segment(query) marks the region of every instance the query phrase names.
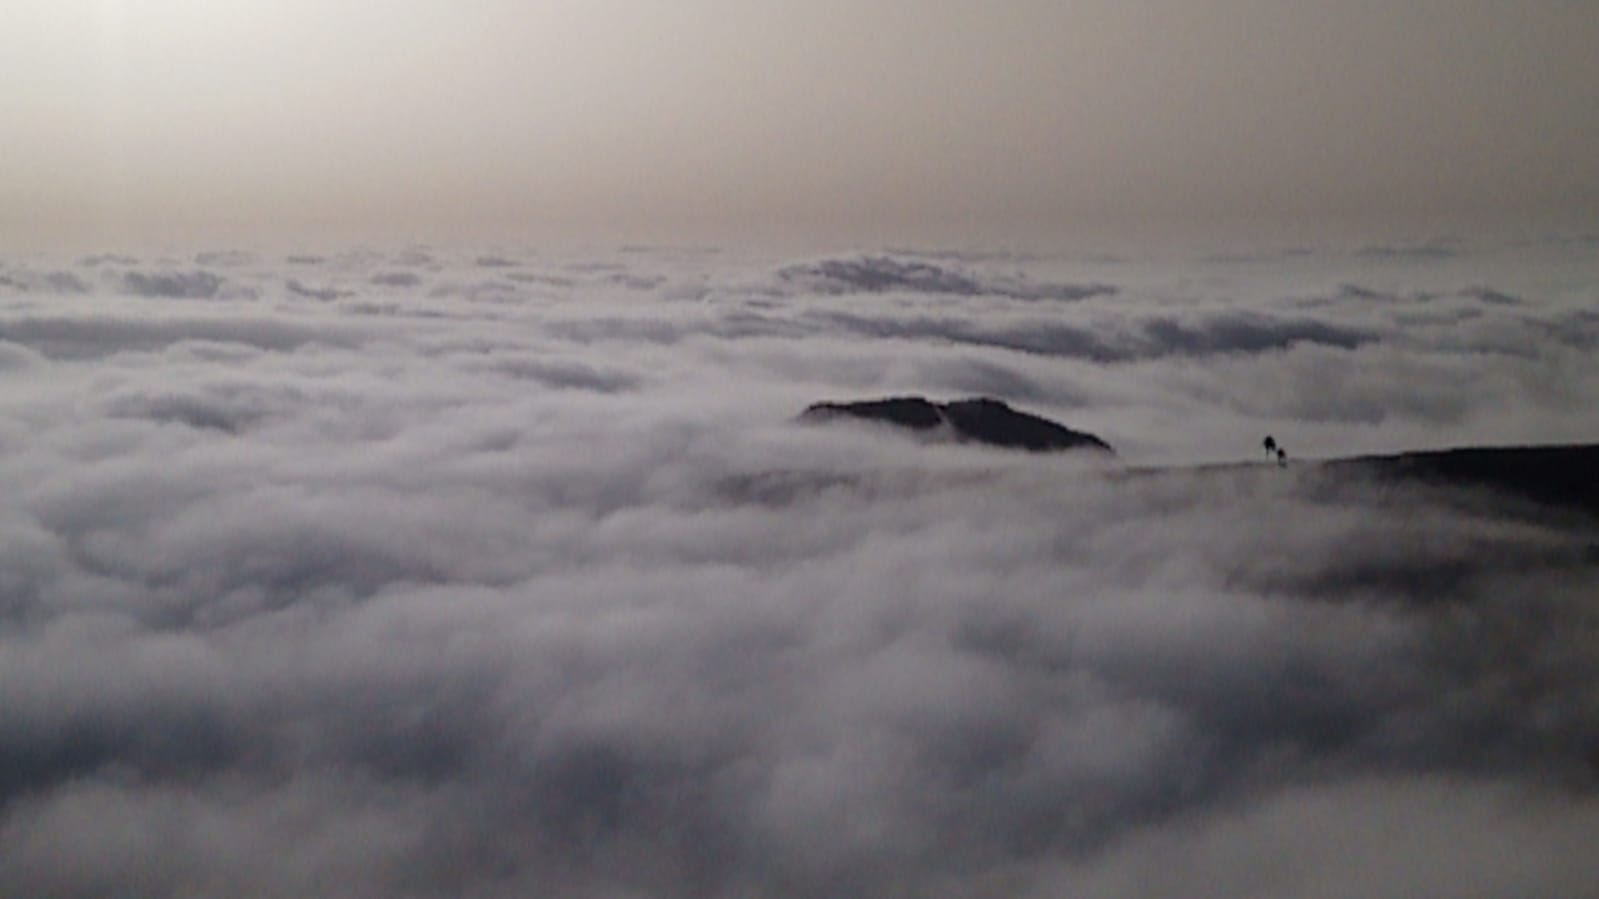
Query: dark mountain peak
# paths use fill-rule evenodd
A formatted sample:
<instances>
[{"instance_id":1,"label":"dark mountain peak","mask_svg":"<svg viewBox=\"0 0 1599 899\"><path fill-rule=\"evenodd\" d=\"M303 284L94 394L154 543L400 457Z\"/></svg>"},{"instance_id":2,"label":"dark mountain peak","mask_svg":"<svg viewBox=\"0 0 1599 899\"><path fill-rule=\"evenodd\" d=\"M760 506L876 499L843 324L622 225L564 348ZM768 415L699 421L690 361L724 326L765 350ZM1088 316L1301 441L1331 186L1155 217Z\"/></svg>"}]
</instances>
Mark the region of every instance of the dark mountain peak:
<instances>
[{"instance_id":1,"label":"dark mountain peak","mask_svg":"<svg viewBox=\"0 0 1599 899\"><path fill-rule=\"evenodd\" d=\"M904 396L844 403L825 402L812 405L801 415L801 420L822 422L845 418L868 420L917 431L929 431L946 425L958 439L1004 448L1043 452L1086 449L1113 454L1112 448L1097 436L1073 430L1048 419L1013 409L1003 401L985 397L973 398L938 404L920 396Z\"/></svg>"},{"instance_id":2,"label":"dark mountain peak","mask_svg":"<svg viewBox=\"0 0 1599 899\"><path fill-rule=\"evenodd\" d=\"M887 423L917 430L929 430L945 422L939 406L920 396L905 396L843 403L825 402L814 404L806 409L801 418L808 421L826 421L841 417L859 418Z\"/></svg>"}]
</instances>

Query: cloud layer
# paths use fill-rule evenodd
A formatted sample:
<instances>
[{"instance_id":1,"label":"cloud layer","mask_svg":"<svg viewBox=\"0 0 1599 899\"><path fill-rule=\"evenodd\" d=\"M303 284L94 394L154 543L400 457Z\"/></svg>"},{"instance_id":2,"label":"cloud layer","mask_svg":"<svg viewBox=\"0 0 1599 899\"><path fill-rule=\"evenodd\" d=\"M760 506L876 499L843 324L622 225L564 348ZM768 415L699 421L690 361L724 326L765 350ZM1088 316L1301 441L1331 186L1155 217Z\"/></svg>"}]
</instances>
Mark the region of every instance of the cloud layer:
<instances>
[{"instance_id":1,"label":"cloud layer","mask_svg":"<svg viewBox=\"0 0 1599 899\"><path fill-rule=\"evenodd\" d=\"M1599 670L1591 605L1599 585L1593 521L1527 513L1490 495L1375 482L1308 466L1159 467L1252 455L1268 430L1300 456L1457 443L1599 437L1593 283L1574 256L1237 254L1183 267L1002 257L963 263L973 289L941 289L909 254L845 256L838 265L657 251L561 259L498 250L317 253L278 262L251 254L0 265L0 587L0 894L521 896L526 895L1575 895L1599 876L1585 849L1599 831ZM791 421L813 399L898 392L993 395L1110 438L1126 463L1033 457L901 440L868 427L806 428ZM883 259L916 277L840 291L795 276ZM1046 304L990 284L1115 286ZM136 273L171 273L163 289L134 289ZM82 287L32 275L69 270Z\"/></svg>"}]
</instances>

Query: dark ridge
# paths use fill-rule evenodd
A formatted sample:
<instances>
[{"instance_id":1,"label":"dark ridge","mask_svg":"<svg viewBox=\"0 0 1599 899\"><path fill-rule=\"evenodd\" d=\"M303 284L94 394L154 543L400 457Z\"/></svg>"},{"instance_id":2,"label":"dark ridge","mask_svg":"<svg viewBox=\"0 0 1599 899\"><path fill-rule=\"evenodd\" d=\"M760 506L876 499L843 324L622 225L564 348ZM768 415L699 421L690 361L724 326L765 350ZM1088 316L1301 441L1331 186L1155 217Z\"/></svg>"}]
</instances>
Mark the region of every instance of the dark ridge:
<instances>
[{"instance_id":1,"label":"dark ridge","mask_svg":"<svg viewBox=\"0 0 1599 899\"><path fill-rule=\"evenodd\" d=\"M1599 444L1448 449L1338 460L1327 463L1331 468L1357 468L1388 478L1416 480L1449 485L1478 485L1517 495L1547 505L1567 507L1599 515Z\"/></svg>"},{"instance_id":2,"label":"dark ridge","mask_svg":"<svg viewBox=\"0 0 1599 899\"><path fill-rule=\"evenodd\" d=\"M1109 444L1092 434L1072 430L1048 419L1014 410L1003 402L988 398L975 398L945 404L940 408L958 433L993 445L1037 452L1089 448L1108 453L1114 453Z\"/></svg>"},{"instance_id":3,"label":"dark ridge","mask_svg":"<svg viewBox=\"0 0 1599 899\"><path fill-rule=\"evenodd\" d=\"M944 421L937 405L921 397L898 397L845 403L822 402L808 407L802 415L803 419L813 421L826 421L841 417L852 417L882 422L918 430L933 429Z\"/></svg>"},{"instance_id":4,"label":"dark ridge","mask_svg":"<svg viewBox=\"0 0 1599 899\"><path fill-rule=\"evenodd\" d=\"M843 417L879 422L917 431L928 431L947 424L959 439L1003 448L1042 452L1089 449L1114 455L1109 444L1092 434L1072 430L1048 419L1015 410L1002 401L990 398L975 398L939 404L918 396L909 396L843 403L822 402L808 407L801 416L802 421L827 422Z\"/></svg>"}]
</instances>

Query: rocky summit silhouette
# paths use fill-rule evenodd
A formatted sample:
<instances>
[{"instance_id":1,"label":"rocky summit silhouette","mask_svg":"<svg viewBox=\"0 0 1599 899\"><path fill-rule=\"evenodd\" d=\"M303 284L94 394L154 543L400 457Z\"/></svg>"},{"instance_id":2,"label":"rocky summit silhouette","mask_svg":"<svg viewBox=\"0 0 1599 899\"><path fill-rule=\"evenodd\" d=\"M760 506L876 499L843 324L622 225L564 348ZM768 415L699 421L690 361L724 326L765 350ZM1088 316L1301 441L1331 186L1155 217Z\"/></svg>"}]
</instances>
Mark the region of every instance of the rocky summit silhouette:
<instances>
[{"instance_id":1,"label":"rocky summit silhouette","mask_svg":"<svg viewBox=\"0 0 1599 899\"><path fill-rule=\"evenodd\" d=\"M1114 451L1108 443L1093 434L1073 430L1048 419L1013 409L1003 401L982 397L937 404L921 396L906 396L851 402L821 402L808 407L800 417L802 421L823 422L845 419L859 419L883 423L915 431L930 432L945 426L958 439L997 447L1042 452L1089 450L1113 455Z\"/></svg>"}]
</instances>

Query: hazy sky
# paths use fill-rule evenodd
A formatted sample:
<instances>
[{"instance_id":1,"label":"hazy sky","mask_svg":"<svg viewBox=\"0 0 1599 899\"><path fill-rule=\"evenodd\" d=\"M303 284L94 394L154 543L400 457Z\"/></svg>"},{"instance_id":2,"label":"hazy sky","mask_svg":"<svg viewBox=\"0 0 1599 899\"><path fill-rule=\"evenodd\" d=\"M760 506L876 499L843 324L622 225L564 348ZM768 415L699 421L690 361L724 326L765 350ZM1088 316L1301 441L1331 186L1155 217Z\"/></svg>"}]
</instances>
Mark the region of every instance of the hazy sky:
<instances>
[{"instance_id":1,"label":"hazy sky","mask_svg":"<svg viewBox=\"0 0 1599 899\"><path fill-rule=\"evenodd\" d=\"M1161 228L1270 229L1345 224L1426 227L1529 221L1593 222L1599 204L1599 3L1068 2L601 0L556 3L503 0L12 0L0 6L0 238L13 245L310 239L330 236L435 240L564 236L630 239L965 239L994 242L1032 236L1137 232Z\"/></svg>"}]
</instances>

